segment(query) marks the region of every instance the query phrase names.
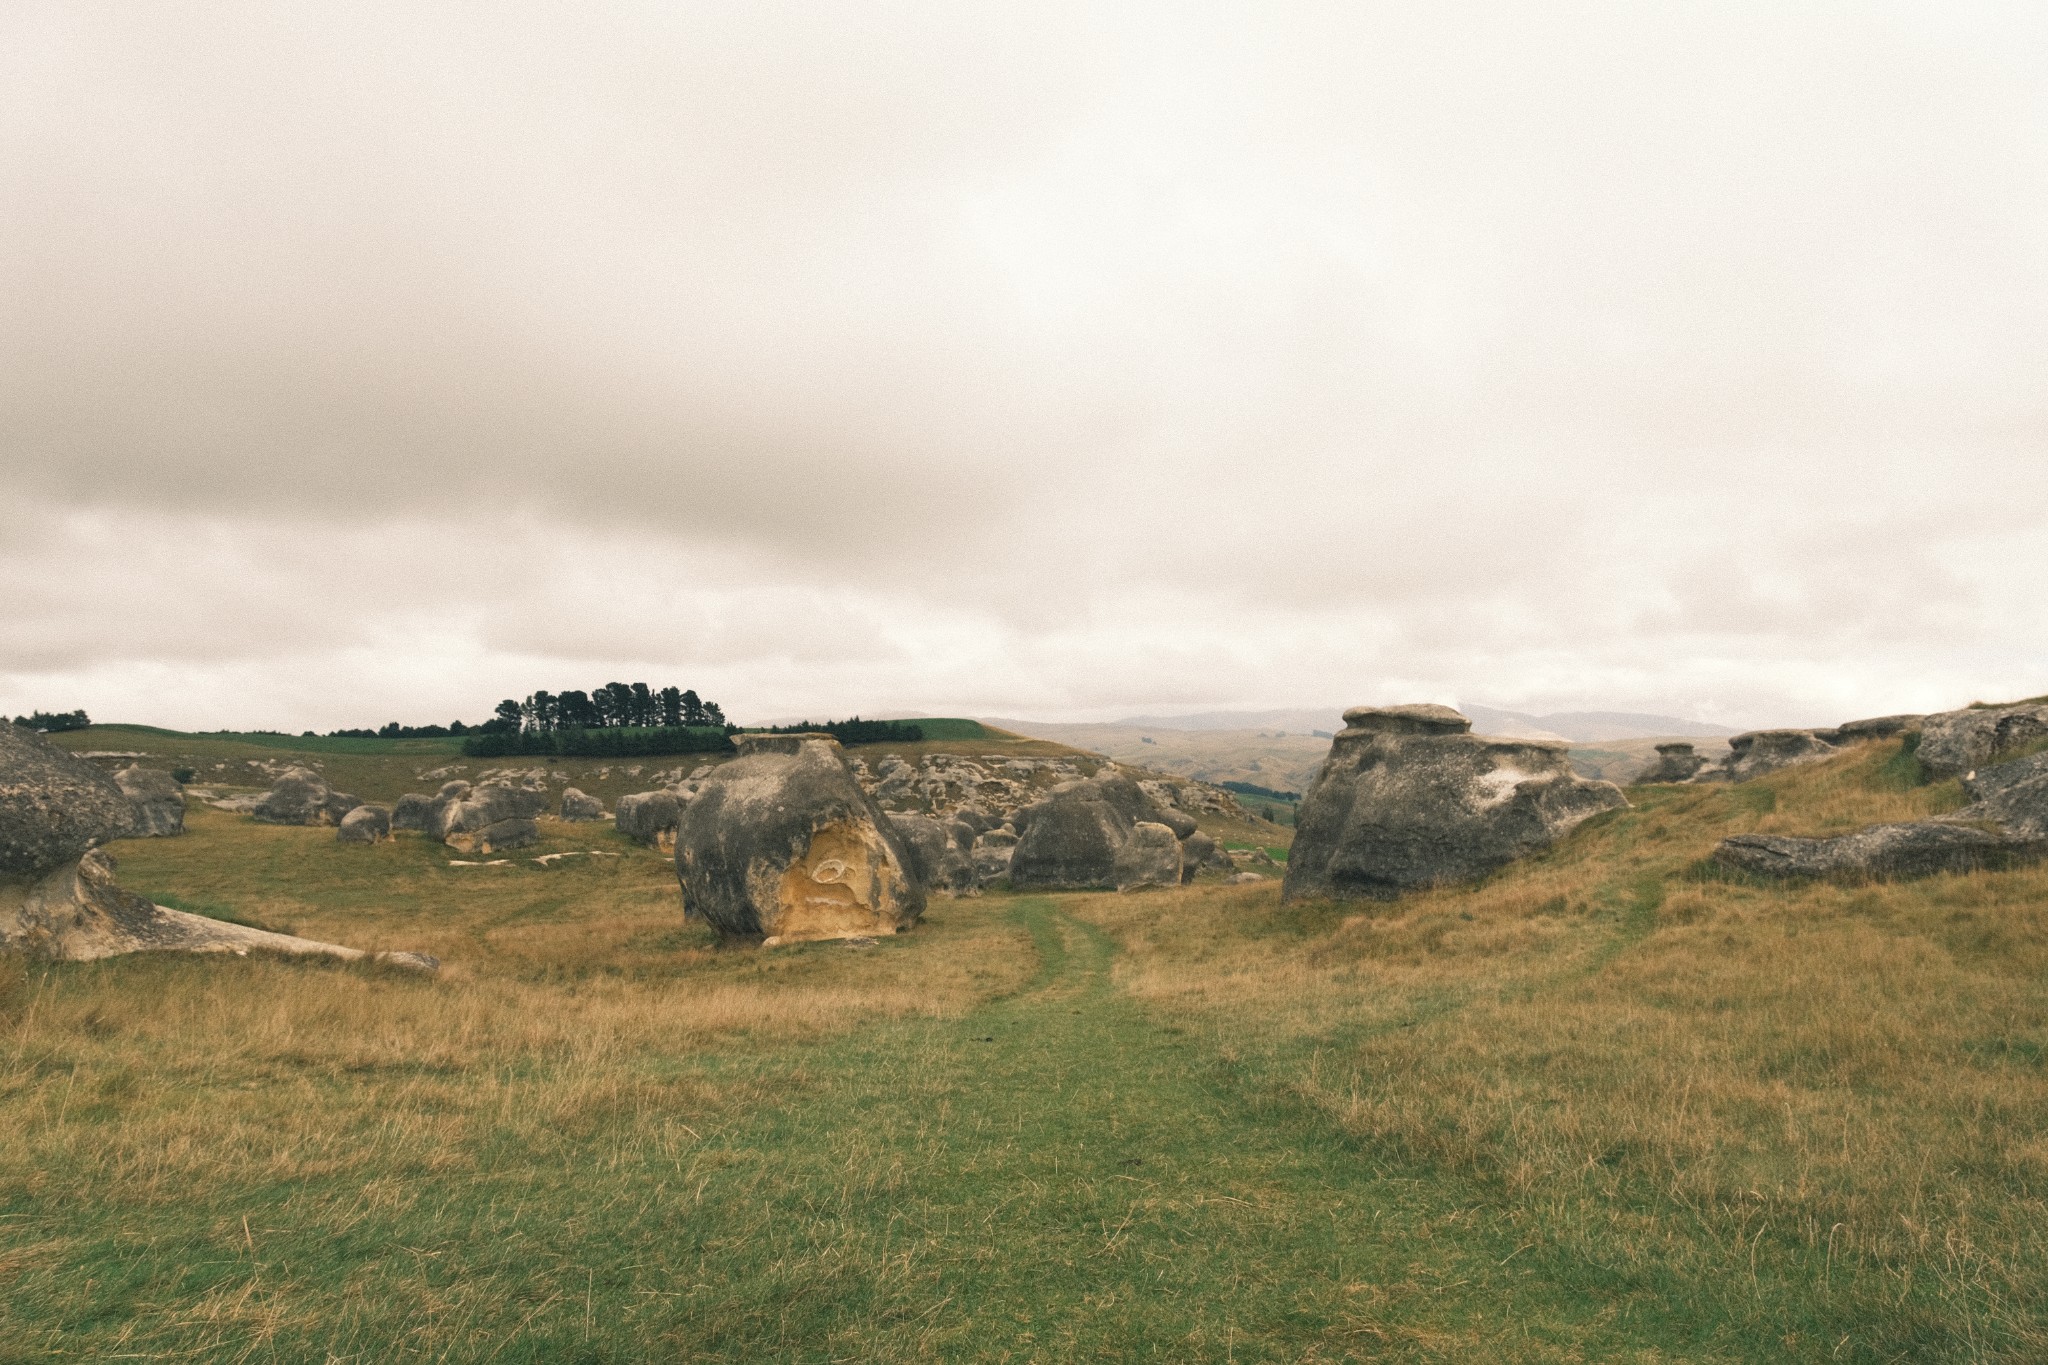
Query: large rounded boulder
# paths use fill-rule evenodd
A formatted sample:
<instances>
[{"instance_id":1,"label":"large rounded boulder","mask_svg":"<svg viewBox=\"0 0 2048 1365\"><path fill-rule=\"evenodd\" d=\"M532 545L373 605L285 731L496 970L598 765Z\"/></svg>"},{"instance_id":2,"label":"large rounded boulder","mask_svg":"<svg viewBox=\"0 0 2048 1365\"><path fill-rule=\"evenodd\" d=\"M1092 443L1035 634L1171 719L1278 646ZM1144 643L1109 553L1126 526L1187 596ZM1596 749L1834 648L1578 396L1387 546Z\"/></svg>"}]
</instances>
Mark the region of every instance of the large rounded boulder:
<instances>
[{"instance_id":1,"label":"large rounded boulder","mask_svg":"<svg viewBox=\"0 0 2048 1365\"><path fill-rule=\"evenodd\" d=\"M549 795L542 789L498 783L472 784L456 781L445 784L428 808L424 829L428 836L460 850L479 853L497 852L532 845L539 837L535 818L545 810Z\"/></svg>"},{"instance_id":2,"label":"large rounded boulder","mask_svg":"<svg viewBox=\"0 0 2048 1365\"><path fill-rule=\"evenodd\" d=\"M133 820L129 833L131 837L175 837L184 833L185 799L182 786L166 771L130 764L115 774L115 781L131 805Z\"/></svg>"},{"instance_id":3,"label":"large rounded boulder","mask_svg":"<svg viewBox=\"0 0 2048 1365\"><path fill-rule=\"evenodd\" d=\"M130 802L118 784L106 773L25 727L0 722L0 877L37 878L60 866L75 863L90 847L130 832L133 818Z\"/></svg>"},{"instance_id":4,"label":"large rounded boulder","mask_svg":"<svg viewBox=\"0 0 2048 1365\"><path fill-rule=\"evenodd\" d=\"M1470 734L1470 720L1446 706L1414 705L1347 710L1328 757L1300 803L1283 896L1392 899L1411 890L1474 879L1550 845L1587 818L1628 803L1617 786L1579 778L1570 767L1568 744L1484 738Z\"/></svg>"},{"instance_id":5,"label":"large rounded boulder","mask_svg":"<svg viewBox=\"0 0 2048 1365\"><path fill-rule=\"evenodd\" d=\"M680 814L676 835L675 863L687 918L706 920L724 939L770 943L876 935L908 929L924 912L925 894L915 860L873 798L862 790L835 739L820 735L735 736L739 757L718 767Z\"/></svg>"},{"instance_id":6,"label":"large rounded boulder","mask_svg":"<svg viewBox=\"0 0 2048 1365\"><path fill-rule=\"evenodd\" d=\"M283 825L339 825L346 814L361 802L352 795L334 790L317 771L296 765L277 777L269 791L251 810L251 817L258 822Z\"/></svg>"}]
</instances>

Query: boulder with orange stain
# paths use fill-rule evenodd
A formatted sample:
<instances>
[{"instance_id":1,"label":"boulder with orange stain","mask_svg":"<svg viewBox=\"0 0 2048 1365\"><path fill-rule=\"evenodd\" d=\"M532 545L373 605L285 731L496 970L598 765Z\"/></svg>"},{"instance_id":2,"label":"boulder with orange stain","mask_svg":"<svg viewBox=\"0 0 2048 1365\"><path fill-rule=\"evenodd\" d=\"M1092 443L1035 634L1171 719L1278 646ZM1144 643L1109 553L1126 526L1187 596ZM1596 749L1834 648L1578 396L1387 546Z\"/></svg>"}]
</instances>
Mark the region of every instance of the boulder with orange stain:
<instances>
[{"instance_id":1,"label":"boulder with orange stain","mask_svg":"<svg viewBox=\"0 0 2048 1365\"><path fill-rule=\"evenodd\" d=\"M874 801L859 785L836 740L824 735L736 735L739 758L718 767L680 815L676 836L676 868L687 918L704 920L729 940L776 943L889 934L909 928L923 913L926 892L909 851Z\"/></svg>"}]
</instances>

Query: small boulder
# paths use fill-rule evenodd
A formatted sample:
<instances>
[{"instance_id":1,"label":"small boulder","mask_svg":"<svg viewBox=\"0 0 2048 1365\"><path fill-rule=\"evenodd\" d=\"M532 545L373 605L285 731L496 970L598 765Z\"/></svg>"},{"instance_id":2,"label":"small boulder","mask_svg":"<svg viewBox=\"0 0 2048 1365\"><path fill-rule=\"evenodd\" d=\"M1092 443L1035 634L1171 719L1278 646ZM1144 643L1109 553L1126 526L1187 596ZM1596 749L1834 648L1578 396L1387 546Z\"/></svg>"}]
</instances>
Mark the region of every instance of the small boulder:
<instances>
[{"instance_id":1,"label":"small boulder","mask_svg":"<svg viewBox=\"0 0 2048 1365\"><path fill-rule=\"evenodd\" d=\"M131 805L133 816L129 837L176 837L184 832L185 798L182 786L167 772L132 764L115 773L115 781Z\"/></svg>"},{"instance_id":2,"label":"small boulder","mask_svg":"<svg viewBox=\"0 0 2048 1365\"><path fill-rule=\"evenodd\" d=\"M579 788L569 787L563 791L560 802L560 818L566 822L589 822L602 820L604 813L602 804L599 800L584 793Z\"/></svg>"},{"instance_id":3,"label":"small boulder","mask_svg":"<svg viewBox=\"0 0 2048 1365\"><path fill-rule=\"evenodd\" d=\"M251 817L258 822L285 825L337 825L360 801L352 795L336 791L314 770L296 765L275 779L269 791L251 810Z\"/></svg>"},{"instance_id":4,"label":"small boulder","mask_svg":"<svg viewBox=\"0 0 2048 1365\"><path fill-rule=\"evenodd\" d=\"M374 844L391 838L391 816L387 809L379 805L364 804L351 809L337 827L337 841L346 844Z\"/></svg>"},{"instance_id":5,"label":"small boulder","mask_svg":"<svg viewBox=\"0 0 2048 1365\"><path fill-rule=\"evenodd\" d=\"M618 798L615 808L615 827L620 834L643 845L672 849L683 806L676 794L666 789L625 795Z\"/></svg>"},{"instance_id":6,"label":"small boulder","mask_svg":"<svg viewBox=\"0 0 2048 1365\"><path fill-rule=\"evenodd\" d=\"M682 813L676 836L676 867L688 916L705 920L727 940L777 942L868 936L908 929L923 913L926 895L911 855L878 805L859 785L837 741L827 735L737 735L738 757L718 767Z\"/></svg>"},{"instance_id":7,"label":"small boulder","mask_svg":"<svg viewBox=\"0 0 2048 1365\"><path fill-rule=\"evenodd\" d=\"M1142 821L1134 824L1131 834L1117 854L1114 865L1115 888L1120 892L1151 886L1177 886L1182 882L1183 862L1181 844L1170 827L1156 822Z\"/></svg>"},{"instance_id":8,"label":"small boulder","mask_svg":"<svg viewBox=\"0 0 2048 1365\"><path fill-rule=\"evenodd\" d=\"M1484 738L1470 734L1468 718L1445 706L1417 705L1349 710L1327 758L1301 801L1282 891L1288 900L1305 896L1393 898L1411 890L1474 879L1552 844L1589 817L1628 804L1618 788L1575 775L1566 743Z\"/></svg>"}]
</instances>

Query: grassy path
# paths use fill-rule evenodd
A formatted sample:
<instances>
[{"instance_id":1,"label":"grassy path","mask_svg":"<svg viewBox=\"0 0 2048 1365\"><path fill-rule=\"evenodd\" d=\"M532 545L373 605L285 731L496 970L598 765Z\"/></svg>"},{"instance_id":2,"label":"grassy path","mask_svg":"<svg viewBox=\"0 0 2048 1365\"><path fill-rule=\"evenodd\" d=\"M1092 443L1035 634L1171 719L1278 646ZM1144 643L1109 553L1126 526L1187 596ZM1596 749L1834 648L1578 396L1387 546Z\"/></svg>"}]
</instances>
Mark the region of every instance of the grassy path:
<instances>
[{"instance_id":1,"label":"grassy path","mask_svg":"<svg viewBox=\"0 0 2048 1365\"><path fill-rule=\"evenodd\" d=\"M1316 1114L1229 1075L1196 1041L1148 1018L1110 985L1111 942L1042 897L1007 910L1032 937L1043 966L1028 988L957 1020L890 1023L819 1045L736 1050L666 1062L675 1072L768 1097L718 1122L650 1138L646 1109L601 1113L550 1146L504 1136L450 1180L418 1166L370 1182L305 1180L186 1191L170 1202L86 1212L0 1198L16 1234L90 1228L66 1244L62 1266L13 1271L15 1346L0 1342L0 1361L60 1358L358 1361L971 1361L1718 1360L1650 1278L1558 1260L1524 1244L1509 1215L1461 1180L1376 1164Z\"/></svg>"}]
</instances>

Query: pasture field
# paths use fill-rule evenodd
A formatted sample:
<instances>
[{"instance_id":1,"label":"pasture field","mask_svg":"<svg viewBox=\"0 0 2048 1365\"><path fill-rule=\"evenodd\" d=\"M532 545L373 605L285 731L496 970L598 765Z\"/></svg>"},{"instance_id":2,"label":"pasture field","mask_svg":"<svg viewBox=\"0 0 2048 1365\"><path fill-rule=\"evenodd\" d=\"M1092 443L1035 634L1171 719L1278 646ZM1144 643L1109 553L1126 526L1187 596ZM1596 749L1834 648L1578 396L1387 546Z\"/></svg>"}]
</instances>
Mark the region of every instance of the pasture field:
<instances>
[{"instance_id":1,"label":"pasture field","mask_svg":"<svg viewBox=\"0 0 2048 1365\"><path fill-rule=\"evenodd\" d=\"M468 867L416 837L368 849L195 807L187 839L118 843L124 884L169 902L359 946L424 949L449 964L437 980L311 963L137 957L0 972L0 1360L417 1361L2041 1361L2048 1342L2048 868L1864 887L1764 887L1716 877L1702 860L1726 832L1820 833L1954 806L1954 786L1911 786L1890 744L1740 786L1648 789L1552 851L1473 887L1383 904L1279 904L1276 883L1147 893L936 900L924 926L873 945L725 951L680 919L668 860L595 827L546 824L544 844L503 867Z\"/></svg>"}]
</instances>

